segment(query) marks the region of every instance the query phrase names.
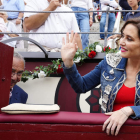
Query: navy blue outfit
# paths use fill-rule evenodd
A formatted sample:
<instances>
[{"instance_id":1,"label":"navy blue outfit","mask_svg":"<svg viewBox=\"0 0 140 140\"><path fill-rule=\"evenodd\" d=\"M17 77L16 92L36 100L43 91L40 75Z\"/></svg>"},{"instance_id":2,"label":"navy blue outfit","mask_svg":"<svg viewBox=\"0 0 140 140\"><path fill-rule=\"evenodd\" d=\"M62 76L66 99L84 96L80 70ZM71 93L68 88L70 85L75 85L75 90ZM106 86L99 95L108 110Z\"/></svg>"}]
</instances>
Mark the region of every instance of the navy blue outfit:
<instances>
[{"instance_id":1,"label":"navy blue outfit","mask_svg":"<svg viewBox=\"0 0 140 140\"><path fill-rule=\"evenodd\" d=\"M125 20L126 21L131 18L133 18L140 17L140 12L134 12L134 15L132 12L128 12L130 13L127 13ZM140 6L139 6L137 10L140 10Z\"/></svg>"},{"instance_id":2,"label":"navy blue outfit","mask_svg":"<svg viewBox=\"0 0 140 140\"><path fill-rule=\"evenodd\" d=\"M16 103L21 103L25 104L27 100L28 96L28 95L24 90L19 87L20 86L15 85L13 88L12 93L12 95L9 100L9 104Z\"/></svg>"},{"instance_id":3,"label":"navy blue outfit","mask_svg":"<svg viewBox=\"0 0 140 140\"><path fill-rule=\"evenodd\" d=\"M120 89L125 81L127 76L126 73L126 69L125 69L127 62L127 58L123 58L119 55L121 54L107 54L105 58L96 66L94 70L83 76L80 75L77 70L75 64L70 68L66 68L63 63L63 69L66 76L73 89L74 89L76 93L84 93L90 90L91 90L100 84L101 84L101 97L99 102L101 106L101 109L102 113L108 112L112 112L113 110L113 105L117 94ZM136 114L132 116L130 116L134 119L136 119L140 118L140 74L140 70L136 77L136 90L135 95L134 106L130 106L134 112Z\"/></svg>"}]
</instances>

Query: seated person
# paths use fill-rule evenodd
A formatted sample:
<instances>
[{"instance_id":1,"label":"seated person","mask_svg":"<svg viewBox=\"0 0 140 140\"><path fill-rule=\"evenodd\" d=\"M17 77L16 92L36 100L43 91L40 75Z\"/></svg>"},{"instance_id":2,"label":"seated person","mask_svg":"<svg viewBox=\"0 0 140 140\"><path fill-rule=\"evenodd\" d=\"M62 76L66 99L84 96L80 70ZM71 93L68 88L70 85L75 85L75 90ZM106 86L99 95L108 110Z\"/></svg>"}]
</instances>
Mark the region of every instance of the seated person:
<instances>
[{"instance_id":1,"label":"seated person","mask_svg":"<svg viewBox=\"0 0 140 140\"><path fill-rule=\"evenodd\" d=\"M7 28L3 19L0 17L0 32L6 32ZM3 39L4 34L0 34L0 40L2 40L2 37Z\"/></svg>"},{"instance_id":2,"label":"seated person","mask_svg":"<svg viewBox=\"0 0 140 140\"><path fill-rule=\"evenodd\" d=\"M22 74L24 70L25 66L25 61L21 55L19 53L15 52L14 51L13 61L12 68L11 79L10 94L9 104L16 103L23 103L25 104L27 100L28 96L28 94L18 86L15 84L21 80Z\"/></svg>"},{"instance_id":3,"label":"seated person","mask_svg":"<svg viewBox=\"0 0 140 140\"><path fill-rule=\"evenodd\" d=\"M9 33L13 32L17 32L17 30L15 24L7 20L8 16L7 12L0 12L0 17L3 18L4 21L6 26L7 26L7 30L4 32L9 32ZM4 35L1 41L8 39L12 37L17 37L20 35L16 34L4 34ZM5 43L10 46L15 47L17 41L11 41L13 42Z\"/></svg>"},{"instance_id":4,"label":"seated person","mask_svg":"<svg viewBox=\"0 0 140 140\"><path fill-rule=\"evenodd\" d=\"M79 30L76 19L74 13L31 13L25 13L24 16L24 22L27 29L30 30L31 33L46 33L53 32L51 33L58 32L71 32L72 29L75 32L79 32ZM55 11L59 12L66 11L72 11L71 9L66 6L62 5L61 2L63 0L46 0L38 1L40 0L35 0L27 3L27 4L25 7L25 11ZM48 51L54 50L56 51L60 51L62 44L62 38L65 37L65 34L31 34L29 37L35 40L39 43ZM28 47L28 51L41 51L40 48L29 45ZM79 37L77 40L77 43L79 48L82 49L82 46L80 36Z\"/></svg>"}]
</instances>

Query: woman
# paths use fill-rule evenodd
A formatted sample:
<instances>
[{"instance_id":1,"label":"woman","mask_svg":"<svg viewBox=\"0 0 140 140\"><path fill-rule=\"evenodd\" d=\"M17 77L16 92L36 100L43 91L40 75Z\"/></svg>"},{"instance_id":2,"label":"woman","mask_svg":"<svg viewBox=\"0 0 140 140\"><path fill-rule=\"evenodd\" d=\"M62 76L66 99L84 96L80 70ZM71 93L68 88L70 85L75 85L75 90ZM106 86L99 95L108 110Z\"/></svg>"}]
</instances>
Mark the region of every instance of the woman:
<instances>
[{"instance_id":1,"label":"woman","mask_svg":"<svg viewBox=\"0 0 140 140\"><path fill-rule=\"evenodd\" d=\"M129 19L124 25L121 30L120 47L121 45L121 54L119 53L107 54L105 58L96 66L94 70L82 77L78 72L74 63L73 62L73 58L75 54L77 49L75 41L77 34L75 34L73 38L73 32L72 32L69 40L67 33L66 44L63 38L63 45L61 51L61 55L64 63L63 68L66 76L71 85L74 89L76 93L83 93L88 91L92 89L101 83L101 89L102 93L101 100L102 98L101 110L104 114L111 116L103 123L103 130L106 130L107 134L117 135L121 127L126 120L130 117L134 119L140 118L140 102L139 98L140 94L140 19Z\"/></svg>"}]
</instances>

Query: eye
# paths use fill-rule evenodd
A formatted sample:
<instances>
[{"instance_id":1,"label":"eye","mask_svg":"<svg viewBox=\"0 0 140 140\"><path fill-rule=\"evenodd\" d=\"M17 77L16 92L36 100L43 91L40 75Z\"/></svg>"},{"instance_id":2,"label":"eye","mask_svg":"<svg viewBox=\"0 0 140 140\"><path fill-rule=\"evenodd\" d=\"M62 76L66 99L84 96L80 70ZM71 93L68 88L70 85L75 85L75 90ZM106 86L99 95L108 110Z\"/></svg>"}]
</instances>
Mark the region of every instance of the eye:
<instances>
[{"instance_id":1,"label":"eye","mask_svg":"<svg viewBox=\"0 0 140 140\"><path fill-rule=\"evenodd\" d=\"M131 37L127 37L128 42L129 41L132 41L132 38Z\"/></svg>"}]
</instances>

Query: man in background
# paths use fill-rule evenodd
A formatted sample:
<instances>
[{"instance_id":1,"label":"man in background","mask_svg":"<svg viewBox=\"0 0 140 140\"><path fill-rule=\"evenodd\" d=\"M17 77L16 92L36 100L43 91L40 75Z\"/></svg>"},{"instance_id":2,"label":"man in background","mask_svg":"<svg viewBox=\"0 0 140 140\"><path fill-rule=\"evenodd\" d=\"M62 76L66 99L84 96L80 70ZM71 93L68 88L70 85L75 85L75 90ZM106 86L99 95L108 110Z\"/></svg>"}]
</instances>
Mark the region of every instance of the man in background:
<instances>
[{"instance_id":1,"label":"man in background","mask_svg":"<svg viewBox=\"0 0 140 140\"><path fill-rule=\"evenodd\" d=\"M114 10L117 9L119 5L118 4L115 0L100 0L101 6L101 10L105 10L106 11L109 6L110 10ZM113 11L109 13L108 26L108 32L113 32L115 22L116 18L115 15L115 11L114 13ZM100 32L104 32L105 31L106 17L106 12L102 12L100 24ZM101 41L102 40L104 40L104 34L100 34ZM107 34L109 35L107 37L111 36L111 34Z\"/></svg>"},{"instance_id":2,"label":"man in background","mask_svg":"<svg viewBox=\"0 0 140 140\"><path fill-rule=\"evenodd\" d=\"M9 104L16 103L23 103L25 104L27 100L28 96L28 94L22 89L18 86L16 85L18 81L19 82L21 80L22 74L24 70L25 66L25 61L21 55L19 53L15 52L14 51L13 61L12 68L11 79L10 94Z\"/></svg>"},{"instance_id":3,"label":"man in background","mask_svg":"<svg viewBox=\"0 0 140 140\"><path fill-rule=\"evenodd\" d=\"M36 33L40 32L42 33L53 32L51 33L60 32L71 32L72 30L75 32L79 32L79 30L76 19L74 13L25 13L24 17L24 22L27 29L31 31L29 32ZM71 9L61 4L62 0L44 0L40 1L38 0L35 0L28 2L25 8L26 11L55 11L59 12L68 11L72 11ZM65 34L31 34L29 37L35 40L41 44L47 51L50 51L57 52L61 50L62 42L62 38L66 36ZM28 45L28 51L33 51L37 52L41 51L40 48L37 47L31 44L32 45ZM80 49L82 49L82 46L80 36L79 37L77 41L77 44Z\"/></svg>"}]
</instances>

